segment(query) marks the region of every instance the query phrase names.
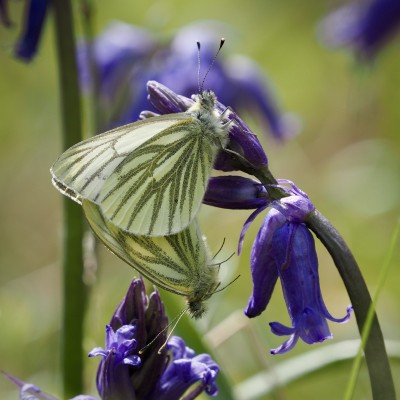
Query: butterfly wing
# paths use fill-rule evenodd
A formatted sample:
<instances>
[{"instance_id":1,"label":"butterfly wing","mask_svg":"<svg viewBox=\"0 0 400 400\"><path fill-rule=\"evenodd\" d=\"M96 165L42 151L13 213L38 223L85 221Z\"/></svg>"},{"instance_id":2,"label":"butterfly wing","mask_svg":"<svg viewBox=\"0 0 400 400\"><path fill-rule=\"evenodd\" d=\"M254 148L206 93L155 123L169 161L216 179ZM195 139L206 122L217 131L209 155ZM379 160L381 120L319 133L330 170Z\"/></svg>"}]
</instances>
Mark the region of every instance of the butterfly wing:
<instances>
[{"instance_id":1,"label":"butterfly wing","mask_svg":"<svg viewBox=\"0 0 400 400\"><path fill-rule=\"evenodd\" d=\"M201 204L216 155L219 148L217 138L212 133L205 131L203 126L196 118L187 116L151 138L138 147L121 162L107 179L101 189L99 201L103 215L115 225L129 233L138 235L161 236L174 234L186 228L194 218Z\"/></svg>"},{"instance_id":2,"label":"butterfly wing","mask_svg":"<svg viewBox=\"0 0 400 400\"><path fill-rule=\"evenodd\" d=\"M203 290L211 290L216 286L214 270L208 267L209 257L207 249L196 221L187 228L177 234L165 237L148 237L129 234L105 219L102 214L98 205L87 200L83 200L82 205L86 216L92 228L101 241L115 254L154 283L171 292L190 297L195 292L199 282L203 282L207 275L208 287Z\"/></svg>"},{"instance_id":3,"label":"butterfly wing","mask_svg":"<svg viewBox=\"0 0 400 400\"><path fill-rule=\"evenodd\" d=\"M93 137L77 144L67 150L59 157L50 170L53 178L53 182L57 189L74 200L81 204L83 199L88 199L96 202L104 182L114 171L119 164L130 155L132 151L154 136L187 117L185 113L180 114L171 114L166 116L156 117L124 126Z\"/></svg>"}]
</instances>

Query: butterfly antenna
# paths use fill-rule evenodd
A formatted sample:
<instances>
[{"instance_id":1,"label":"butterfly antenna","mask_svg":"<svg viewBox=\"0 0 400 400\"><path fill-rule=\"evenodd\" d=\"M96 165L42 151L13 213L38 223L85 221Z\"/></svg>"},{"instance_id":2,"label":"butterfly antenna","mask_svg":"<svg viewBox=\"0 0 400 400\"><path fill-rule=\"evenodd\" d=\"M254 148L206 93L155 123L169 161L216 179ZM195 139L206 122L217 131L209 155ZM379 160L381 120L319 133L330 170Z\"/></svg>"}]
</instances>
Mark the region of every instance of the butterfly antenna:
<instances>
[{"instance_id":1,"label":"butterfly antenna","mask_svg":"<svg viewBox=\"0 0 400 400\"><path fill-rule=\"evenodd\" d=\"M189 309L189 307L186 307L177 317L176 316L172 322L176 321L175 322L163 345L159 348L158 353L159 354L161 354L162 350L167 344L173 332L180 320L183 316Z\"/></svg>"},{"instance_id":2,"label":"butterfly antenna","mask_svg":"<svg viewBox=\"0 0 400 400\"><path fill-rule=\"evenodd\" d=\"M196 41L198 50L197 55L198 73L197 72L198 82L198 93L201 94L201 87L200 78L201 60L200 53L201 45L199 41Z\"/></svg>"},{"instance_id":3,"label":"butterfly antenna","mask_svg":"<svg viewBox=\"0 0 400 400\"><path fill-rule=\"evenodd\" d=\"M216 253L212 258L211 261L215 259L221 251L225 243L225 240L227 239L224 238L221 245L219 249Z\"/></svg>"},{"instance_id":4,"label":"butterfly antenna","mask_svg":"<svg viewBox=\"0 0 400 400\"><path fill-rule=\"evenodd\" d=\"M237 276L237 277L233 279L233 280L223 287L211 293L214 294L222 291L232 284L237 280L239 279L240 275Z\"/></svg>"},{"instance_id":5,"label":"butterfly antenna","mask_svg":"<svg viewBox=\"0 0 400 400\"><path fill-rule=\"evenodd\" d=\"M218 49L210 64L209 68L208 68L204 77L201 83L201 85L199 85L199 92L200 94L203 90L205 81L218 56L219 53L225 42L225 38L221 38L220 44ZM198 54L200 57L200 43L198 42L197 41L198 45L199 52ZM200 61L199 64L200 66Z\"/></svg>"},{"instance_id":6,"label":"butterfly antenna","mask_svg":"<svg viewBox=\"0 0 400 400\"><path fill-rule=\"evenodd\" d=\"M159 337L162 333L163 333L174 324L174 325L166 340L163 345L162 345L158 351L158 354L161 354L161 350L165 347L177 324L185 313L189 310L189 307L187 307L179 313L170 323L155 336L151 342L147 343L143 348L139 350L139 354L143 354Z\"/></svg>"},{"instance_id":7,"label":"butterfly antenna","mask_svg":"<svg viewBox=\"0 0 400 400\"><path fill-rule=\"evenodd\" d=\"M218 263L212 264L209 265L217 265L221 266L224 263L230 260L235 254L235 252L233 252L228 258Z\"/></svg>"}]
</instances>

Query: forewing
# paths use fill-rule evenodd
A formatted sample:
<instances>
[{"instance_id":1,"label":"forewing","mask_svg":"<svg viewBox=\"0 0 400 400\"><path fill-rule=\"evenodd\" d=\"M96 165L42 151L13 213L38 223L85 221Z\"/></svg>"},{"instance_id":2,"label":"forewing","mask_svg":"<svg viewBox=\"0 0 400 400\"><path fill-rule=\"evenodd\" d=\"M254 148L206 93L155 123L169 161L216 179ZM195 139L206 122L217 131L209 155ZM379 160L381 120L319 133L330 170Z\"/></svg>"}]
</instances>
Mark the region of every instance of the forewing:
<instances>
[{"instance_id":1,"label":"forewing","mask_svg":"<svg viewBox=\"0 0 400 400\"><path fill-rule=\"evenodd\" d=\"M190 117L171 126L138 147L120 164L105 182L101 190L99 201L102 212L111 222L129 233L140 235L157 236L171 235L185 229L194 218L200 207L218 148L213 144L208 136L204 135L198 120Z\"/></svg>"},{"instance_id":2,"label":"forewing","mask_svg":"<svg viewBox=\"0 0 400 400\"><path fill-rule=\"evenodd\" d=\"M58 190L80 203L85 199L97 202L100 191L105 181L114 171L119 164L130 155L132 151L154 136L175 124L180 120L188 117L184 114L172 114L168 116L157 117L127 125L93 137L77 144L66 151L59 157L50 170L53 178L53 182Z\"/></svg>"}]
</instances>

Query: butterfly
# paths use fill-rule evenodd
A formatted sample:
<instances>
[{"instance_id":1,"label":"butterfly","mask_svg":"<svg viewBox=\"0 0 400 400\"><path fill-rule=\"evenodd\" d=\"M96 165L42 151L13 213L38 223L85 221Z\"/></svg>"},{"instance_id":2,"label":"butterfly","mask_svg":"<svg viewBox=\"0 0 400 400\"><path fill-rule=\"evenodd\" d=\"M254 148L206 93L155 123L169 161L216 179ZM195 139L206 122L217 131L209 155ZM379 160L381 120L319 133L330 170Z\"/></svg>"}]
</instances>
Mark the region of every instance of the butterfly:
<instances>
[{"instance_id":1,"label":"butterfly","mask_svg":"<svg viewBox=\"0 0 400 400\"><path fill-rule=\"evenodd\" d=\"M93 202L83 199L82 206L86 217L92 229L105 246L124 261L130 265L154 283L171 292L188 297L188 310L195 319L199 318L207 311L204 301L211 297L219 285L218 278L219 264L212 264L207 246L198 226L197 219L193 220L189 226L179 233L163 237L138 236L128 233L112 223L102 215L100 206Z\"/></svg>"},{"instance_id":2,"label":"butterfly","mask_svg":"<svg viewBox=\"0 0 400 400\"><path fill-rule=\"evenodd\" d=\"M80 204L86 199L98 205L102 215L120 229L132 235L159 236L175 234L187 228L198 213L217 154L227 145L229 124L223 121L223 114L216 112L216 95L211 91L202 91L195 99L194 103L186 112L154 117L123 126L88 139L75 145L67 150L59 157L51 168L52 180L57 189Z\"/></svg>"}]
</instances>

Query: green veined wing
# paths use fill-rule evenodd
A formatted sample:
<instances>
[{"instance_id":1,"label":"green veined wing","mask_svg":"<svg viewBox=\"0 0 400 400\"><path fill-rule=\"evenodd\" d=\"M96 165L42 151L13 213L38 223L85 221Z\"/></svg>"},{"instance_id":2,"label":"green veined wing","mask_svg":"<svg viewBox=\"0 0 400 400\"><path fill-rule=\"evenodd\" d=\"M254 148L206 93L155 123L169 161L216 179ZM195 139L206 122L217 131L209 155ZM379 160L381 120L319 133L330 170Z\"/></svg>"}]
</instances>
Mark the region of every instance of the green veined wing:
<instances>
[{"instance_id":1,"label":"green veined wing","mask_svg":"<svg viewBox=\"0 0 400 400\"><path fill-rule=\"evenodd\" d=\"M204 301L210 297L218 286L218 265L210 265L210 259L206 245L195 219L187 228L176 234L164 237L139 236L130 234L108 221L102 214L99 206L87 200L83 200L82 205L86 216L92 229L103 243L115 254L157 285L167 290L187 297L189 305L189 310L194 318L200 318L205 311Z\"/></svg>"},{"instance_id":2,"label":"green veined wing","mask_svg":"<svg viewBox=\"0 0 400 400\"><path fill-rule=\"evenodd\" d=\"M218 148L202 131L202 127L197 119L186 119L173 125L144 143L133 152L119 165L111 176L105 181L100 194L99 202L103 214L119 227L131 233L154 236L169 235L178 232L187 227L197 213L206 189Z\"/></svg>"},{"instance_id":3,"label":"green veined wing","mask_svg":"<svg viewBox=\"0 0 400 400\"><path fill-rule=\"evenodd\" d=\"M175 124L180 120L187 118L187 114L171 114L171 115L159 117L126 125L90 138L73 146L64 152L56 161L50 170L55 187L64 194L81 204L82 199L97 201L101 189L105 181L114 171L117 166L136 148L165 129Z\"/></svg>"},{"instance_id":4,"label":"green veined wing","mask_svg":"<svg viewBox=\"0 0 400 400\"><path fill-rule=\"evenodd\" d=\"M63 193L81 204L83 199L91 200L100 206L102 214L115 225L129 233L137 235L158 236L170 235L185 229L195 217L201 204L217 153L224 147L228 139L228 126L222 124L221 117L214 109L216 98L212 92L204 92L187 112L152 118L122 127L87 140L74 146L61 155L51 169L55 186Z\"/></svg>"}]
</instances>

